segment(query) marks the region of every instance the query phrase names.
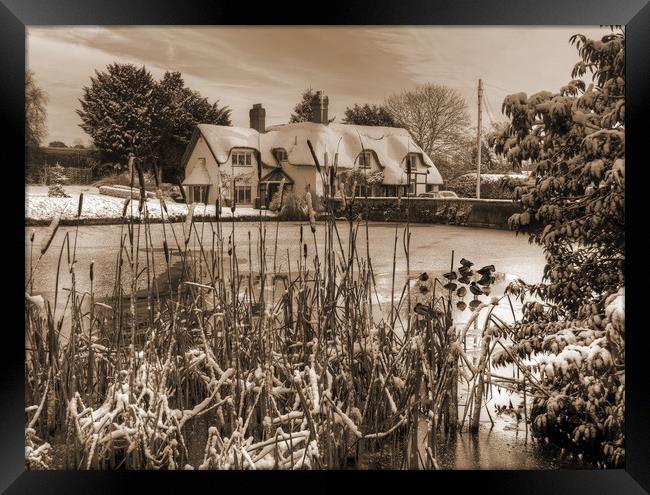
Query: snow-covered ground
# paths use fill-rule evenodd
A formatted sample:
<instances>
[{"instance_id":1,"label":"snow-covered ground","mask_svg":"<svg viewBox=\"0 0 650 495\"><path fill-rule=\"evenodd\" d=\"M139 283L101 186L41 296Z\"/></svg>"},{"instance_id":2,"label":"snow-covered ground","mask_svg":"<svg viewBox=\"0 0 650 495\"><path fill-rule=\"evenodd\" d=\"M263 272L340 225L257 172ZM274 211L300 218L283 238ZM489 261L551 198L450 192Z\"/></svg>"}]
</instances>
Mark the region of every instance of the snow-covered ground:
<instances>
[{"instance_id":1,"label":"snow-covered ground","mask_svg":"<svg viewBox=\"0 0 650 495\"><path fill-rule=\"evenodd\" d=\"M47 194L48 188L44 186L26 186L25 221L40 222L48 222L58 213L62 220L72 220L77 218L77 214L80 194L84 193L81 220L93 219L112 220L119 221L122 217L122 213L124 206L125 199L104 195L100 195L97 188L90 186L63 186L70 198L49 197ZM188 212L188 205L167 200L165 203L167 207L165 218L174 221L183 221ZM206 216L214 217L216 212L215 205L196 204L193 217L198 218ZM149 218L156 220L161 219L161 207L159 199L148 199L147 203ZM259 210L249 207L236 206L235 218L240 217L253 218L259 215ZM127 208L127 216L138 216L139 201L134 199ZM229 219L232 215L230 208L221 208L221 216ZM274 212L266 211L263 215L270 216L275 216Z\"/></svg>"}]
</instances>

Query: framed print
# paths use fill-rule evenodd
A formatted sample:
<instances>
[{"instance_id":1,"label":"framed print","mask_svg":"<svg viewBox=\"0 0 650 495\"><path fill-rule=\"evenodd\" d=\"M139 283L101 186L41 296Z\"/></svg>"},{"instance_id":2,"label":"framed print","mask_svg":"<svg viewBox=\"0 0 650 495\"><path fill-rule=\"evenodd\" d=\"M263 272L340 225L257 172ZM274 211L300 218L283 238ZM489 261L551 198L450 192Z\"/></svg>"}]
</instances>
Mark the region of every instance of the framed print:
<instances>
[{"instance_id":1,"label":"framed print","mask_svg":"<svg viewBox=\"0 0 650 495\"><path fill-rule=\"evenodd\" d=\"M133 489L140 478L169 490L218 487L229 481L247 489L324 491L359 482L371 489L417 481L434 488L442 480L467 490L543 493L647 493L649 435L642 277L644 174L641 131L647 107L649 7L642 2L500 2L329 4L296 10L205 2L5 2L2 7L3 109L8 126L6 148L16 152L6 190L24 202L24 225L14 208L7 208L8 245L19 247L6 257L25 290L8 283L6 315L23 308L24 334L6 324L2 487L9 493L76 493Z\"/></svg>"}]
</instances>

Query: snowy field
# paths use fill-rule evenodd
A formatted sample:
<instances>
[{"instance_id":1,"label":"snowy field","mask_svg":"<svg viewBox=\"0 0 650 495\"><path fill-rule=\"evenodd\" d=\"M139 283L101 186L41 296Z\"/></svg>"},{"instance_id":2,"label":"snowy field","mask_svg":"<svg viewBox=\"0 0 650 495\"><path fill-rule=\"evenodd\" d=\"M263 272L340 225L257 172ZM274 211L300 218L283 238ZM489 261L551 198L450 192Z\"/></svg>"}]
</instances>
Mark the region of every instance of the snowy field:
<instances>
[{"instance_id":1,"label":"snowy field","mask_svg":"<svg viewBox=\"0 0 650 495\"><path fill-rule=\"evenodd\" d=\"M81 220L101 219L108 222L112 220L117 221L121 219L125 199L99 194L97 187L87 186L64 186L64 190L71 197L67 198L48 197L48 186L34 186L30 185L26 187L25 215L26 222L49 222L56 214L60 214L62 220L72 220L77 218L79 195L84 192ZM183 221L188 211L187 205L166 200L167 212L164 217L172 221ZM158 199L148 199L147 204L150 219L157 220L161 219L161 206ZM199 218L206 216L215 217L215 205L207 205L197 204L194 211L194 217ZM259 216L259 210L249 207L236 206L235 217L252 218ZM138 216L139 200L133 200L127 209L127 215ZM230 208L221 208L221 214L222 218L230 218L232 214ZM273 212L265 211L265 216L275 216Z\"/></svg>"}]
</instances>

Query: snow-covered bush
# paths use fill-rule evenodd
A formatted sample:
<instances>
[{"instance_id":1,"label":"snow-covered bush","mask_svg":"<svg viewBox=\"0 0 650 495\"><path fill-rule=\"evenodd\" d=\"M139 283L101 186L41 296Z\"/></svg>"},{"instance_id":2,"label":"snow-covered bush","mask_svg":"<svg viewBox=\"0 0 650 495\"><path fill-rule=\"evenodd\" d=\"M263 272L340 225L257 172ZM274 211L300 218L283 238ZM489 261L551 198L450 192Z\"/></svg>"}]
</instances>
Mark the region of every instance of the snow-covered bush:
<instances>
[{"instance_id":1,"label":"snow-covered bush","mask_svg":"<svg viewBox=\"0 0 650 495\"><path fill-rule=\"evenodd\" d=\"M625 333L624 289L606 298L604 313L591 315L588 319L542 323L538 322L522 323L515 326L516 343L508 350L523 359L533 358L534 364L529 366L530 371L538 375L543 392L534 397L532 409L532 427L535 434L556 446L585 455L597 461L601 466L624 467L625 455L624 405L625 397ZM513 360L504 349L493 354L493 364L499 366Z\"/></svg>"},{"instance_id":2,"label":"snow-covered bush","mask_svg":"<svg viewBox=\"0 0 650 495\"><path fill-rule=\"evenodd\" d=\"M65 175L65 169L58 165L49 168L47 172L47 178L49 186L48 189L48 196L53 197L65 197L63 198L71 197L63 190L63 185L67 178Z\"/></svg>"},{"instance_id":3,"label":"snow-covered bush","mask_svg":"<svg viewBox=\"0 0 650 495\"><path fill-rule=\"evenodd\" d=\"M304 219L308 219L307 208L304 195L300 195L292 190L285 190L282 195L282 199L281 210L280 207L280 193L279 191L274 194L269 205L269 210L278 212L281 218Z\"/></svg>"}]
</instances>

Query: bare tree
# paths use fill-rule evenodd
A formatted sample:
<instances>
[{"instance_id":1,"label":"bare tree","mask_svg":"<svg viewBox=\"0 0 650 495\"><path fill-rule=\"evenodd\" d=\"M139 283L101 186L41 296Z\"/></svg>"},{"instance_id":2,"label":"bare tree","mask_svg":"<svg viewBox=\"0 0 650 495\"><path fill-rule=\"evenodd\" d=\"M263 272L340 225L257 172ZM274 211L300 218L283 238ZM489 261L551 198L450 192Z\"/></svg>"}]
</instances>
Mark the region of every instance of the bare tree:
<instances>
[{"instance_id":1,"label":"bare tree","mask_svg":"<svg viewBox=\"0 0 650 495\"><path fill-rule=\"evenodd\" d=\"M25 78L25 144L27 147L34 148L39 146L47 131L46 122L46 105L48 100L47 93L37 85L32 70L27 70Z\"/></svg>"},{"instance_id":2,"label":"bare tree","mask_svg":"<svg viewBox=\"0 0 650 495\"><path fill-rule=\"evenodd\" d=\"M469 123L469 115L466 101L458 91L446 86L429 83L419 86L414 89L389 96L385 102L385 106L400 126L406 128L420 147L431 156L441 155L450 156L458 150L459 138L466 130Z\"/></svg>"}]
</instances>

